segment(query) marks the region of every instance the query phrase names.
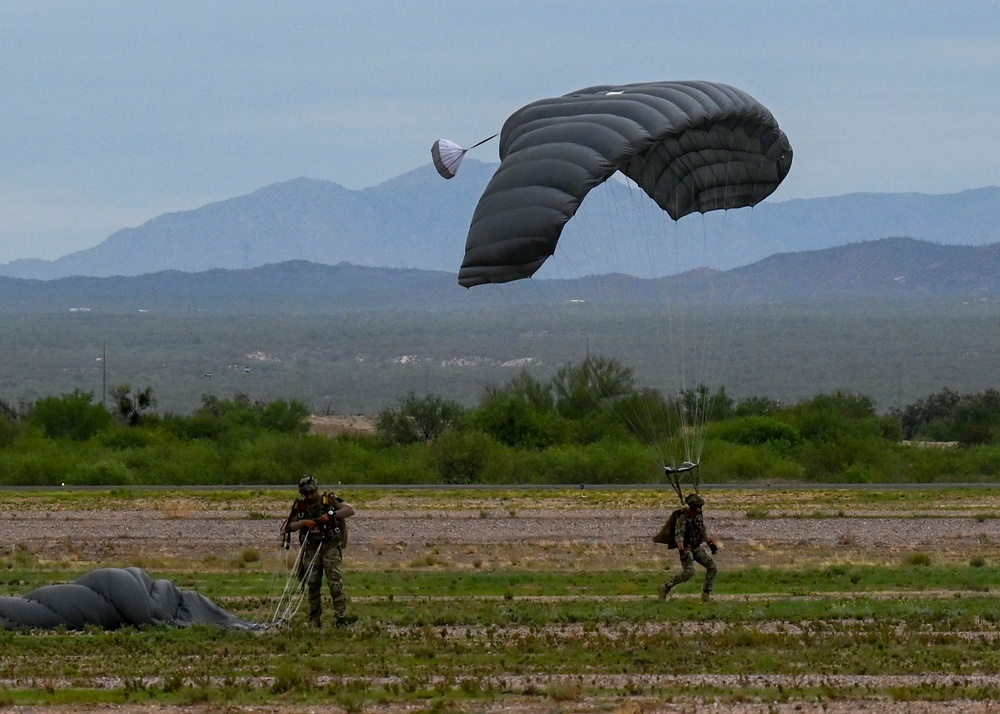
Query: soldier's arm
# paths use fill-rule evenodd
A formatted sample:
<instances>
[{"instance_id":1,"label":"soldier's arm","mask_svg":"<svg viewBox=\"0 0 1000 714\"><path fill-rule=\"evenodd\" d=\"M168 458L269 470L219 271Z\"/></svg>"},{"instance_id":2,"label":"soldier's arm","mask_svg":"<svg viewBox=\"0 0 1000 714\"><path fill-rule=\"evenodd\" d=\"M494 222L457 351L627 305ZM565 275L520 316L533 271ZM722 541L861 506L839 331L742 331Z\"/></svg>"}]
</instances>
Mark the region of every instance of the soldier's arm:
<instances>
[{"instance_id":1,"label":"soldier's arm","mask_svg":"<svg viewBox=\"0 0 1000 714\"><path fill-rule=\"evenodd\" d=\"M680 556L683 557L686 550L686 545L684 537L686 530L686 522L687 518L685 512L680 512L675 520L674 531L675 539L678 546L678 551Z\"/></svg>"},{"instance_id":2,"label":"soldier's arm","mask_svg":"<svg viewBox=\"0 0 1000 714\"><path fill-rule=\"evenodd\" d=\"M297 531L301 526L295 518L296 514L296 509L294 504L282 525L282 533L288 533Z\"/></svg>"},{"instance_id":3,"label":"soldier's arm","mask_svg":"<svg viewBox=\"0 0 1000 714\"><path fill-rule=\"evenodd\" d=\"M335 517L339 519L345 519L355 515L355 511L351 505L340 499L337 499L335 506Z\"/></svg>"}]
</instances>

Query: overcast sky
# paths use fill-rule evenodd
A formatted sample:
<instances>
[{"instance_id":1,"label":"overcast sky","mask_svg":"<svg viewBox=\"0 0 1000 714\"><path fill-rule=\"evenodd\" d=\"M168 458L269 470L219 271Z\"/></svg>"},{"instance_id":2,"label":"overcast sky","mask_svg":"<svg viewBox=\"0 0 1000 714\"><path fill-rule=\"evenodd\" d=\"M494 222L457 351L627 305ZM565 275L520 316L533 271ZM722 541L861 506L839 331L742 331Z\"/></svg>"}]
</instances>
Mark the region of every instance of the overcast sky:
<instances>
[{"instance_id":1,"label":"overcast sky","mask_svg":"<svg viewBox=\"0 0 1000 714\"><path fill-rule=\"evenodd\" d=\"M796 150L792 172L770 200L837 195L859 191L945 193L1000 183L1000 3L960 0L944 2L844 1L579 0L368 2L346 0L0 1L0 262L29 257L53 258L98 244L115 231L166 212L192 209L298 176L327 179L353 189L370 187L430 162L429 146L443 136L467 146L497 131L510 113L528 102L596 84L698 78L731 83L752 94L771 109ZM471 154L484 161L497 161L495 140Z\"/></svg>"}]
</instances>

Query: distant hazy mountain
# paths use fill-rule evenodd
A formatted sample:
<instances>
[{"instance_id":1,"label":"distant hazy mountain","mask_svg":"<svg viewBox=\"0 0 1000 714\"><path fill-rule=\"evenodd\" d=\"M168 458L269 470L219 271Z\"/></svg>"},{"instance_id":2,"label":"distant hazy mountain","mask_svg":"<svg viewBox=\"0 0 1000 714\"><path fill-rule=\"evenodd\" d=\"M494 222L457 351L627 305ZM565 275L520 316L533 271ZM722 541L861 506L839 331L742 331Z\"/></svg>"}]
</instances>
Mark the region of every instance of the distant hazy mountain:
<instances>
[{"instance_id":1,"label":"distant hazy mountain","mask_svg":"<svg viewBox=\"0 0 1000 714\"><path fill-rule=\"evenodd\" d=\"M473 210L495 167L469 159L453 181L443 181L429 165L372 188L353 192L329 181L300 178L262 188L252 193L192 210L161 215L140 226L120 230L97 246L53 260L18 260L0 266L0 276L47 279L76 275L86 276L139 275L167 270L195 272L217 269L244 269L289 261L442 271L455 275L463 257L465 237ZM776 253L800 252L898 236L951 245L982 245L1000 242L1000 187L982 188L949 195L891 194L855 194L831 198L766 202L752 209L687 217L674 225L645 195L615 180L593 190L564 231L555 257L546 263L537 276L568 278L616 272L644 277L664 276L704 266L723 270L750 264ZM706 250L705 234L722 237L717 247Z\"/></svg>"},{"instance_id":2,"label":"distant hazy mountain","mask_svg":"<svg viewBox=\"0 0 1000 714\"><path fill-rule=\"evenodd\" d=\"M904 301L931 298L977 298L1000 301L1000 244L976 247L946 246L897 237L823 250L775 255L752 265L726 271L696 270L667 278L643 279L621 274L565 280L528 280L467 290L458 286L451 272L372 268L343 264L332 266L293 261L246 270L215 270L198 273L167 271L140 276L99 278L73 277L46 281L0 277L0 311L11 313L55 313L64 312L184 314L327 314L378 311L446 311L517 305L547 306L570 303L674 303L678 301L744 303L852 299Z\"/></svg>"}]
</instances>

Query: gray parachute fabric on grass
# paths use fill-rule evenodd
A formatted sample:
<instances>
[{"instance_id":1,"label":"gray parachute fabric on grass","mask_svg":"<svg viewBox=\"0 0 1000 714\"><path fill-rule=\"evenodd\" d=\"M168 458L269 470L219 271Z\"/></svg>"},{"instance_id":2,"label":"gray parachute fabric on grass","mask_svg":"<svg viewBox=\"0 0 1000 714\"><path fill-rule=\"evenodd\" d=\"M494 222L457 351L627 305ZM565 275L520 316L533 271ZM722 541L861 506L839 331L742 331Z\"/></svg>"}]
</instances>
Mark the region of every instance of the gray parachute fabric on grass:
<instances>
[{"instance_id":1,"label":"gray parachute fabric on grass","mask_svg":"<svg viewBox=\"0 0 1000 714\"><path fill-rule=\"evenodd\" d=\"M592 87L527 105L509 117L501 131L500 165L481 197L472 219L458 283L466 287L529 278L555 250L561 231L589 191L621 170L675 220L691 213L756 205L775 190L790 170L793 149L769 110L749 95L728 85L702 81L680 81Z\"/></svg>"},{"instance_id":2,"label":"gray parachute fabric on grass","mask_svg":"<svg viewBox=\"0 0 1000 714\"><path fill-rule=\"evenodd\" d=\"M153 580L142 568L132 567L124 569L104 568L89 572L72 583L43 586L20 597L0 597L0 629L50 629L60 627L80 629L90 626L111 630L126 626L211 624L234 629L252 629L254 625L237 617L198 592L181 590L166 579Z\"/></svg>"}]
</instances>

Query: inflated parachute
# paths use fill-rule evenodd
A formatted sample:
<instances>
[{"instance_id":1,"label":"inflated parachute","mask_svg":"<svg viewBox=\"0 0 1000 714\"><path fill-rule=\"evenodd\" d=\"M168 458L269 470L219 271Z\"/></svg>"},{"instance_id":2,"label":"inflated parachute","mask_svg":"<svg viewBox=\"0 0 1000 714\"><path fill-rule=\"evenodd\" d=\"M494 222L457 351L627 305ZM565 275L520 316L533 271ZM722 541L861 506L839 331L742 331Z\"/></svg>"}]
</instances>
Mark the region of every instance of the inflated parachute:
<instances>
[{"instance_id":1,"label":"inflated parachute","mask_svg":"<svg viewBox=\"0 0 1000 714\"><path fill-rule=\"evenodd\" d=\"M775 190L789 171L793 149L769 110L749 95L728 85L702 81L680 81L593 87L526 105L506 120L500 136L501 164L479 200L470 227L458 283L466 287L531 277L555 250L561 231L589 191L621 170L675 220L691 213L756 205Z\"/></svg>"},{"instance_id":2,"label":"inflated parachute","mask_svg":"<svg viewBox=\"0 0 1000 714\"><path fill-rule=\"evenodd\" d=\"M102 568L89 572L72 583L43 586L20 597L0 597L0 629L50 629L54 628L81 629L91 626L111 630L126 626L211 624L236 629L255 629L255 625L239 618L197 592L180 590L166 579L153 580L143 569L132 567L126 569Z\"/></svg>"}]
</instances>

